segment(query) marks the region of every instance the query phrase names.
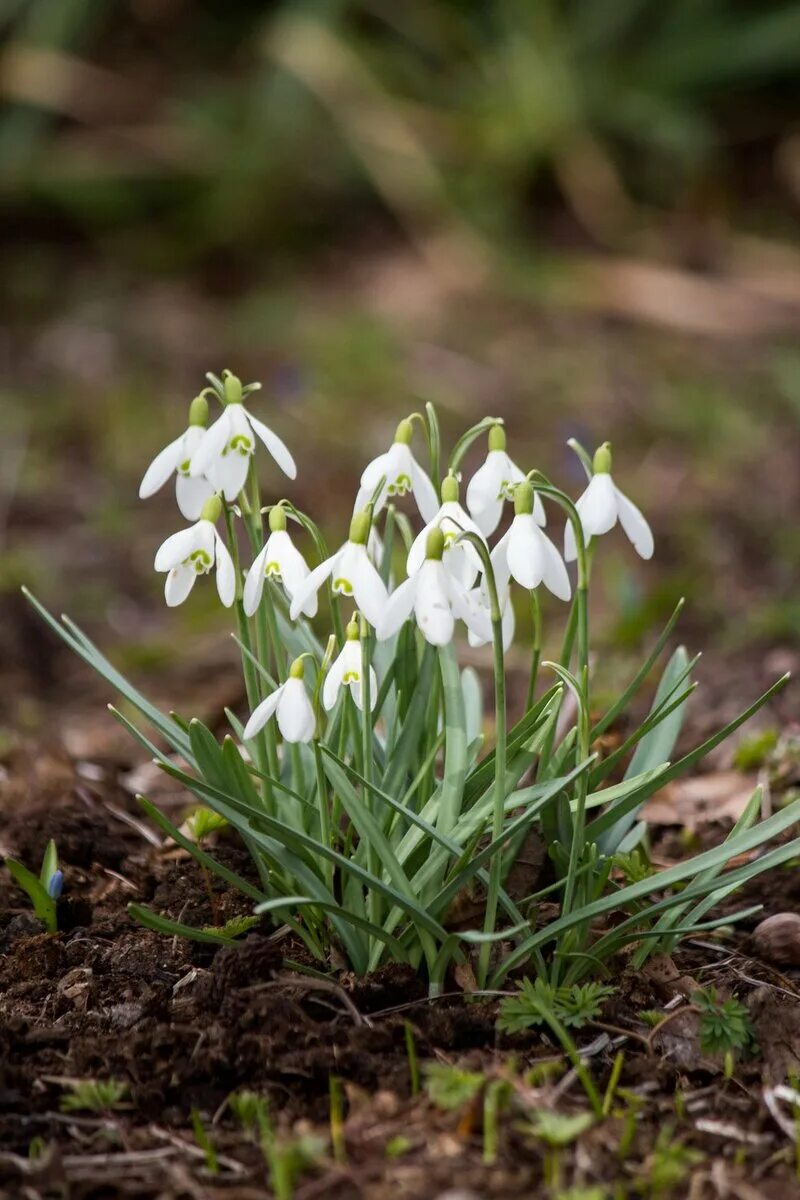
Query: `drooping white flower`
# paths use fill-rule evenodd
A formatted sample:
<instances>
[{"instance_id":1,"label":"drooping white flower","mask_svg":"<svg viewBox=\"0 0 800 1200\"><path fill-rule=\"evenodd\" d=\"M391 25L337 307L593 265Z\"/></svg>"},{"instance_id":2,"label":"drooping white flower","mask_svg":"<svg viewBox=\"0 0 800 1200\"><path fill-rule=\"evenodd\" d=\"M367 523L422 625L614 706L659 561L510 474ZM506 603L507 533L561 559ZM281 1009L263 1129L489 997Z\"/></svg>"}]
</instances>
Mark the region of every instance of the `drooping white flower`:
<instances>
[{"instance_id":1,"label":"drooping white flower","mask_svg":"<svg viewBox=\"0 0 800 1200\"><path fill-rule=\"evenodd\" d=\"M172 474L176 474L176 497L179 510L186 519L192 521L198 520L204 503L213 494L215 489L209 480L203 477L192 477L189 472L191 460L204 435L208 417L208 404L203 394L194 399L190 407L188 427L181 435L159 452L146 471L139 488L139 497L144 500L156 493L166 482Z\"/></svg>"},{"instance_id":2,"label":"drooping white flower","mask_svg":"<svg viewBox=\"0 0 800 1200\"><path fill-rule=\"evenodd\" d=\"M382 618L376 628L377 640L384 640L396 633L413 612L420 631L429 643L440 646L452 641L456 619L460 619L479 637L491 638L491 627L487 612L475 595L464 588L456 577L443 565L444 535L437 527L428 533L425 561L416 573L412 575L390 596Z\"/></svg>"},{"instance_id":3,"label":"drooping white flower","mask_svg":"<svg viewBox=\"0 0 800 1200\"><path fill-rule=\"evenodd\" d=\"M230 504L235 500L247 480L250 458L255 453L256 437L262 441L277 464L289 478L296 478L296 467L291 453L280 438L246 409L242 402L242 385L238 378L229 373L224 373L225 407L220 417L204 434L191 459L190 474L193 478L206 476Z\"/></svg>"},{"instance_id":4,"label":"drooping white flower","mask_svg":"<svg viewBox=\"0 0 800 1200\"><path fill-rule=\"evenodd\" d=\"M488 451L485 461L469 482L466 495L467 508L483 534L488 537L496 530L501 520L504 502L513 499L515 485L524 480L526 476L510 458L506 451L506 435L501 425L494 425L488 434ZM537 495L534 502L534 517L541 526L546 525L546 517L541 498Z\"/></svg>"},{"instance_id":5,"label":"drooping white flower","mask_svg":"<svg viewBox=\"0 0 800 1200\"><path fill-rule=\"evenodd\" d=\"M345 643L340 653L331 665L325 679L322 691L322 700L326 711L331 711L337 700L342 686L348 686L358 709L363 708L363 668L362 649L359 633L358 621L354 619L347 626ZM370 666L369 679L370 710L374 709L378 693L378 682L375 670Z\"/></svg>"},{"instance_id":6,"label":"drooping white flower","mask_svg":"<svg viewBox=\"0 0 800 1200\"><path fill-rule=\"evenodd\" d=\"M640 556L645 559L651 558L654 551L654 542L651 530L641 511L628 499L614 483L611 474L611 449L609 443L604 443L595 453L593 463L594 473L587 487L576 504L586 542L592 537L609 532L619 520L625 533ZM577 553L573 525L568 521L565 529L564 556L567 561L575 560Z\"/></svg>"},{"instance_id":7,"label":"drooping white flower","mask_svg":"<svg viewBox=\"0 0 800 1200\"><path fill-rule=\"evenodd\" d=\"M374 503L373 511L376 515L382 508L388 497L413 495L424 521L430 522L439 508L435 489L428 475L417 463L410 448L413 427L409 420L403 420L398 425L393 444L388 451L380 455L369 463L362 474L359 488L354 507L354 513L360 512L370 501L381 479L385 481Z\"/></svg>"},{"instance_id":8,"label":"drooping white flower","mask_svg":"<svg viewBox=\"0 0 800 1200\"><path fill-rule=\"evenodd\" d=\"M290 601L309 576L310 571L302 554L294 545L286 528L286 515L282 507L277 506L270 511L269 520L270 534L247 574L244 587L243 600L245 613L250 617L256 612L261 602L265 579L269 576L281 581ZM315 592L300 610L308 617L314 617L317 611L317 598Z\"/></svg>"},{"instance_id":9,"label":"drooping white flower","mask_svg":"<svg viewBox=\"0 0 800 1200\"><path fill-rule=\"evenodd\" d=\"M154 565L156 571L168 573L165 583L165 598L168 606L173 607L182 603L190 593L198 576L207 574L215 567L217 588L221 602L228 608L234 603L236 589L235 571L230 553L215 527L221 511L221 503L216 494L204 503L200 519L193 525L172 535L161 545L156 554Z\"/></svg>"},{"instance_id":10,"label":"drooping white flower","mask_svg":"<svg viewBox=\"0 0 800 1200\"><path fill-rule=\"evenodd\" d=\"M295 621L326 580L331 577L333 592L353 598L358 608L372 626L376 626L384 612L388 597L387 590L367 551L367 543L369 535L370 519L368 512L362 512L354 516L351 524L349 540L336 552L314 569L298 587L292 599L289 616Z\"/></svg>"},{"instance_id":11,"label":"drooping white flower","mask_svg":"<svg viewBox=\"0 0 800 1200\"><path fill-rule=\"evenodd\" d=\"M292 663L287 680L258 705L250 717L244 729L243 738L248 740L257 734L273 715L277 715L278 726L282 736L287 743L309 743L315 734L316 720L312 705L304 682L304 665L301 657Z\"/></svg>"},{"instance_id":12,"label":"drooping white flower","mask_svg":"<svg viewBox=\"0 0 800 1200\"><path fill-rule=\"evenodd\" d=\"M509 576L526 589L531 590L543 584L557 597L565 601L571 598L571 585L565 564L557 548L536 522L533 513L535 491L526 479L515 488L515 516L509 529L494 549L491 556L499 591L507 586Z\"/></svg>"},{"instance_id":13,"label":"drooping white flower","mask_svg":"<svg viewBox=\"0 0 800 1200\"><path fill-rule=\"evenodd\" d=\"M459 503L459 484L455 476L449 474L443 482L441 491L442 502L434 519L427 523L415 539L408 554L406 569L409 576L415 574L422 566L426 558L427 538L432 529L440 528L444 536L443 563L456 577L465 589L471 589L481 568L481 559L477 550L470 542L457 540L462 533L471 532L484 542L483 533Z\"/></svg>"},{"instance_id":14,"label":"drooping white flower","mask_svg":"<svg viewBox=\"0 0 800 1200\"><path fill-rule=\"evenodd\" d=\"M516 626L514 609L511 599L510 579L507 579L503 590L498 589L498 597L501 615L503 650L507 652L513 642ZM475 603L481 605L485 611L487 619L490 623L490 614L485 584L471 590L470 595ZM492 641L493 631L490 624L487 636L478 636L472 629L468 629L468 642L470 646L477 648L485 645Z\"/></svg>"}]
</instances>

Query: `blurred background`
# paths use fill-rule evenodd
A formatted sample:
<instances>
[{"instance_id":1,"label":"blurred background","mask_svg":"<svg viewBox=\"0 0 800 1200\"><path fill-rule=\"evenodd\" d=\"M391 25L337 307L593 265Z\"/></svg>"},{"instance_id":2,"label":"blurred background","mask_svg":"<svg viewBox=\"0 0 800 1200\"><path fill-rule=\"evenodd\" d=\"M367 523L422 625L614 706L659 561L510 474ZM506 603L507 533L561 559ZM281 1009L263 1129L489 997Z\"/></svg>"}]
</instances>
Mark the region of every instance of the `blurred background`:
<instances>
[{"instance_id":1,"label":"blurred background","mask_svg":"<svg viewBox=\"0 0 800 1200\"><path fill-rule=\"evenodd\" d=\"M399 416L432 399L449 438L488 412L506 418L519 465L538 465L577 495L583 477L563 443L572 434L591 446L612 438L617 479L653 520L657 558L645 567L617 533L605 545L594 620L621 656L634 651L682 593L688 597L687 637L731 662L787 655L800 636L800 6L793 0L437 0L405 5L388 0L1 0L0 13L0 232L3 280L0 316L0 653L16 685L2 703L19 709L27 692L58 686L61 660L17 595L21 580L115 646L126 667L157 667L171 660L177 631L204 637L215 614L213 588L199 588L182 610L167 614L151 565L154 547L181 522L168 489L145 505L136 500L137 481L156 450L177 435L206 370L228 367L265 385L254 409L283 435L301 465L288 494L341 538L361 466L388 443ZM267 497L285 489L264 463Z\"/></svg>"}]
</instances>

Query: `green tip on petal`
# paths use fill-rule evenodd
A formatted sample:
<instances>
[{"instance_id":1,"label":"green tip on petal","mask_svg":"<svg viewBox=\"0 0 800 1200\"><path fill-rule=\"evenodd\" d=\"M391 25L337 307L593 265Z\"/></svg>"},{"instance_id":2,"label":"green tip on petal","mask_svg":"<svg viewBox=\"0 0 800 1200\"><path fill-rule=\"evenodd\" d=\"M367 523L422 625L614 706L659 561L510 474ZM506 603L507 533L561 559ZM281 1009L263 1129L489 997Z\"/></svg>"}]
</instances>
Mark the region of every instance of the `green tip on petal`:
<instances>
[{"instance_id":1,"label":"green tip on petal","mask_svg":"<svg viewBox=\"0 0 800 1200\"><path fill-rule=\"evenodd\" d=\"M426 558L430 560L442 560L445 543L445 538L440 528L436 527L429 532L426 544Z\"/></svg>"},{"instance_id":2,"label":"green tip on petal","mask_svg":"<svg viewBox=\"0 0 800 1200\"><path fill-rule=\"evenodd\" d=\"M295 659L292 663L289 669L289 677L296 679L303 679L305 671L304 664L304 659L302 656Z\"/></svg>"},{"instance_id":3,"label":"green tip on petal","mask_svg":"<svg viewBox=\"0 0 800 1200\"><path fill-rule=\"evenodd\" d=\"M349 641L358 641L360 636L359 622L356 615L349 622L346 627L346 639Z\"/></svg>"},{"instance_id":4,"label":"green tip on petal","mask_svg":"<svg viewBox=\"0 0 800 1200\"><path fill-rule=\"evenodd\" d=\"M201 511L201 519L210 521L212 524L216 524L222 512L222 503L219 495L213 495L206 500Z\"/></svg>"},{"instance_id":5,"label":"green tip on petal","mask_svg":"<svg viewBox=\"0 0 800 1200\"><path fill-rule=\"evenodd\" d=\"M498 450L505 451L507 443L506 433L502 425L496 424L490 430L488 436L488 447L490 451L496 451Z\"/></svg>"},{"instance_id":6,"label":"green tip on petal","mask_svg":"<svg viewBox=\"0 0 800 1200\"><path fill-rule=\"evenodd\" d=\"M194 398L190 405L189 414L189 426L195 426L204 427L208 424L209 410L208 402L204 394L200 394Z\"/></svg>"},{"instance_id":7,"label":"green tip on petal","mask_svg":"<svg viewBox=\"0 0 800 1200\"><path fill-rule=\"evenodd\" d=\"M454 502L458 502L459 498L459 482L455 475L451 474L442 481L441 490L441 499L443 503Z\"/></svg>"},{"instance_id":8,"label":"green tip on petal","mask_svg":"<svg viewBox=\"0 0 800 1200\"><path fill-rule=\"evenodd\" d=\"M411 443L413 432L413 426L411 421L407 419L403 419L398 425L396 430L394 442L408 445Z\"/></svg>"},{"instance_id":9,"label":"green tip on petal","mask_svg":"<svg viewBox=\"0 0 800 1200\"><path fill-rule=\"evenodd\" d=\"M526 480L516 485L514 492L514 507L516 515L532 514L534 505L534 490L530 481Z\"/></svg>"},{"instance_id":10,"label":"green tip on petal","mask_svg":"<svg viewBox=\"0 0 800 1200\"><path fill-rule=\"evenodd\" d=\"M352 517L350 528L349 539L351 543L362 545L366 545L368 541L371 524L371 516L368 509L364 509Z\"/></svg>"},{"instance_id":11,"label":"green tip on petal","mask_svg":"<svg viewBox=\"0 0 800 1200\"><path fill-rule=\"evenodd\" d=\"M285 511L281 505L277 505L269 511L269 527L271 532L285 531L287 526L287 521Z\"/></svg>"},{"instance_id":12,"label":"green tip on petal","mask_svg":"<svg viewBox=\"0 0 800 1200\"><path fill-rule=\"evenodd\" d=\"M242 384L240 379L229 371L223 372L224 399L226 404L240 404L242 401Z\"/></svg>"},{"instance_id":13,"label":"green tip on petal","mask_svg":"<svg viewBox=\"0 0 800 1200\"><path fill-rule=\"evenodd\" d=\"M610 474L612 466L611 442L604 442L595 452L593 460L593 470L595 474Z\"/></svg>"}]
</instances>

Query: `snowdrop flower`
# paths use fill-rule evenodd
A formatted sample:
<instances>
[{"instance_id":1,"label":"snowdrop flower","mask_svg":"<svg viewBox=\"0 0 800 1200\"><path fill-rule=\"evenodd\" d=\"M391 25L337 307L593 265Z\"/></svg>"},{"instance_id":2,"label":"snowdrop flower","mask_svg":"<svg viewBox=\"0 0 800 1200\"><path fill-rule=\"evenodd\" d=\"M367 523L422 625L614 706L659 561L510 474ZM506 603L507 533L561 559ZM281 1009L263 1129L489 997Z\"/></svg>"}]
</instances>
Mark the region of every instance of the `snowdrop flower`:
<instances>
[{"instance_id":1,"label":"snowdrop flower","mask_svg":"<svg viewBox=\"0 0 800 1200\"><path fill-rule=\"evenodd\" d=\"M236 582L233 562L225 544L215 528L222 507L219 497L214 495L203 504L200 519L193 525L168 537L155 554L155 571L168 573L165 583L165 598L168 606L173 607L182 603L190 593L198 576L209 573L215 566L217 588L220 599L226 607L230 607L235 600Z\"/></svg>"},{"instance_id":2,"label":"snowdrop flower","mask_svg":"<svg viewBox=\"0 0 800 1200\"><path fill-rule=\"evenodd\" d=\"M316 594L326 579L331 578L334 593L352 597L360 611L371 625L376 626L383 614L388 598L387 590L377 570L370 559L367 550L371 519L369 511L362 511L354 516L351 522L349 540L335 553L314 569L295 590L290 609L290 618L295 621L300 613Z\"/></svg>"},{"instance_id":3,"label":"snowdrop flower","mask_svg":"<svg viewBox=\"0 0 800 1200\"><path fill-rule=\"evenodd\" d=\"M599 536L611 530L619 519L625 533L640 556L645 559L651 558L654 550L654 541L649 525L640 511L620 490L614 483L611 474L612 457L610 443L606 442L595 453L593 463L593 475L586 489L576 504L586 541L595 536ZM564 556L567 561L573 561L577 555L573 525L568 521L565 529Z\"/></svg>"},{"instance_id":4,"label":"snowdrop flower","mask_svg":"<svg viewBox=\"0 0 800 1200\"><path fill-rule=\"evenodd\" d=\"M242 403L242 385L240 380L229 372L223 372L225 407L221 416L204 434L191 459L190 474L193 478L206 476L229 503L233 502L245 484L251 458L255 451L256 437L260 438L282 471L290 478L296 478L296 467L292 456L281 439L247 410Z\"/></svg>"},{"instance_id":5,"label":"snowdrop flower","mask_svg":"<svg viewBox=\"0 0 800 1200\"><path fill-rule=\"evenodd\" d=\"M188 428L156 456L146 471L139 488L139 497L144 500L156 493L166 482L172 474L176 473L176 498L180 512L189 521L198 521L204 503L214 492L214 487L205 477L190 477L190 462L204 435L208 417L208 403L202 393L191 402Z\"/></svg>"},{"instance_id":6,"label":"snowdrop flower","mask_svg":"<svg viewBox=\"0 0 800 1200\"><path fill-rule=\"evenodd\" d=\"M361 484L354 506L354 513L361 511L369 502L382 477L385 482L374 504L374 513L378 513L386 502L387 497L413 495L424 521L429 522L433 520L438 509L436 491L428 475L417 463L410 449L413 427L410 420L405 419L398 424L393 444L387 452L380 455L367 465L361 477Z\"/></svg>"},{"instance_id":7,"label":"snowdrop flower","mask_svg":"<svg viewBox=\"0 0 800 1200\"><path fill-rule=\"evenodd\" d=\"M270 510L269 519L270 534L263 548L254 561L246 577L243 599L245 613L250 617L256 612L261 602L265 579L270 576L280 581L291 600L310 572L303 555L296 549L286 528L287 523L285 511L280 505ZM306 601L301 610L307 617L314 617L317 611L317 598L315 593Z\"/></svg>"},{"instance_id":8,"label":"snowdrop flower","mask_svg":"<svg viewBox=\"0 0 800 1200\"><path fill-rule=\"evenodd\" d=\"M499 591L506 586L509 576L526 589L531 590L543 584L558 598L567 601L571 596L571 587L565 564L555 546L536 522L534 515L535 494L531 483L526 480L516 486L514 499L515 516L509 529L494 549L491 556Z\"/></svg>"},{"instance_id":9,"label":"snowdrop flower","mask_svg":"<svg viewBox=\"0 0 800 1200\"><path fill-rule=\"evenodd\" d=\"M292 663L287 680L258 705L249 719L243 733L244 740L249 740L262 729L270 718L275 714L281 735L287 743L311 742L316 730L316 719L304 682L304 664L302 656Z\"/></svg>"},{"instance_id":10,"label":"snowdrop flower","mask_svg":"<svg viewBox=\"0 0 800 1200\"><path fill-rule=\"evenodd\" d=\"M384 640L396 633L413 612L419 629L429 643L439 646L449 643L452 639L456 619L461 619L479 637L491 638L491 626L487 612L473 594L466 590L442 562L445 544L444 533L435 527L428 533L425 560L419 570L405 581L390 597L382 618L376 629L378 640Z\"/></svg>"},{"instance_id":11,"label":"snowdrop flower","mask_svg":"<svg viewBox=\"0 0 800 1200\"><path fill-rule=\"evenodd\" d=\"M513 641L516 627L516 622L514 610L510 595L510 580L506 580L505 589L498 591L498 597L501 614L502 638L504 651L508 651ZM486 591L485 584L472 590L470 594L474 603L481 605L486 613L486 617L490 622L490 616ZM486 645L493 640L493 632L490 627L488 636L478 636L472 629L468 629L468 642L471 647L476 648Z\"/></svg>"},{"instance_id":12,"label":"snowdrop flower","mask_svg":"<svg viewBox=\"0 0 800 1200\"><path fill-rule=\"evenodd\" d=\"M333 709L343 685L348 686L355 702L359 709L363 708L362 663L362 651L357 618L348 623L346 630L346 640L342 650L328 671L322 690L322 701L327 712ZM378 681L374 668L370 667L370 708L374 709L378 693Z\"/></svg>"},{"instance_id":13,"label":"snowdrop flower","mask_svg":"<svg viewBox=\"0 0 800 1200\"><path fill-rule=\"evenodd\" d=\"M459 482L453 474L443 480L441 492L442 503L433 521L429 522L414 540L408 555L406 569L409 576L415 574L422 566L425 560L428 535L433 528L440 528L444 536L444 546L443 563L456 577L465 589L471 589L481 568L480 554L469 541L458 542L459 535L465 532L473 533L483 541L483 535L477 525L468 515L459 502Z\"/></svg>"},{"instance_id":14,"label":"snowdrop flower","mask_svg":"<svg viewBox=\"0 0 800 1200\"><path fill-rule=\"evenodd\" d=\"M501 425L494 425L488 434L488 451L485 461L469 482L466 495L467 508L483 534L487 537L494 532L501 521L504 501L514 499L514 486L525 479L523 472L511 460L506 451L506 434ZM540 496L535 496L533 513L536 521L543 526L547 523L545 513Z\"/></svg>"}]
</instances>

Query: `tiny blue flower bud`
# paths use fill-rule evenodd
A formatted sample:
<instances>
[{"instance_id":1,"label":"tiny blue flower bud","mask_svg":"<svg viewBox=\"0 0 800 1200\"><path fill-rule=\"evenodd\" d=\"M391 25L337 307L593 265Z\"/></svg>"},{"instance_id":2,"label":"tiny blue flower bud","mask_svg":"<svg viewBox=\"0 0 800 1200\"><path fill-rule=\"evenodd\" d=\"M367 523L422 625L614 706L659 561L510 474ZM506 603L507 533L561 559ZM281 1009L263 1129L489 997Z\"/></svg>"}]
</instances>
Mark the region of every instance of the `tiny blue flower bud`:
<instances>
[{"instance_id":1,"label":"tiny blue flower bud","mask_svg":"<svg viewBox=\"0 0 800 1200\"><path fill-rule=\"evenodd\" d=\"M58 868L50 878L47 885L47 892L50 898L56 900L60 897L63 887L63 872Z\"/></svg>"}]
</instances>

